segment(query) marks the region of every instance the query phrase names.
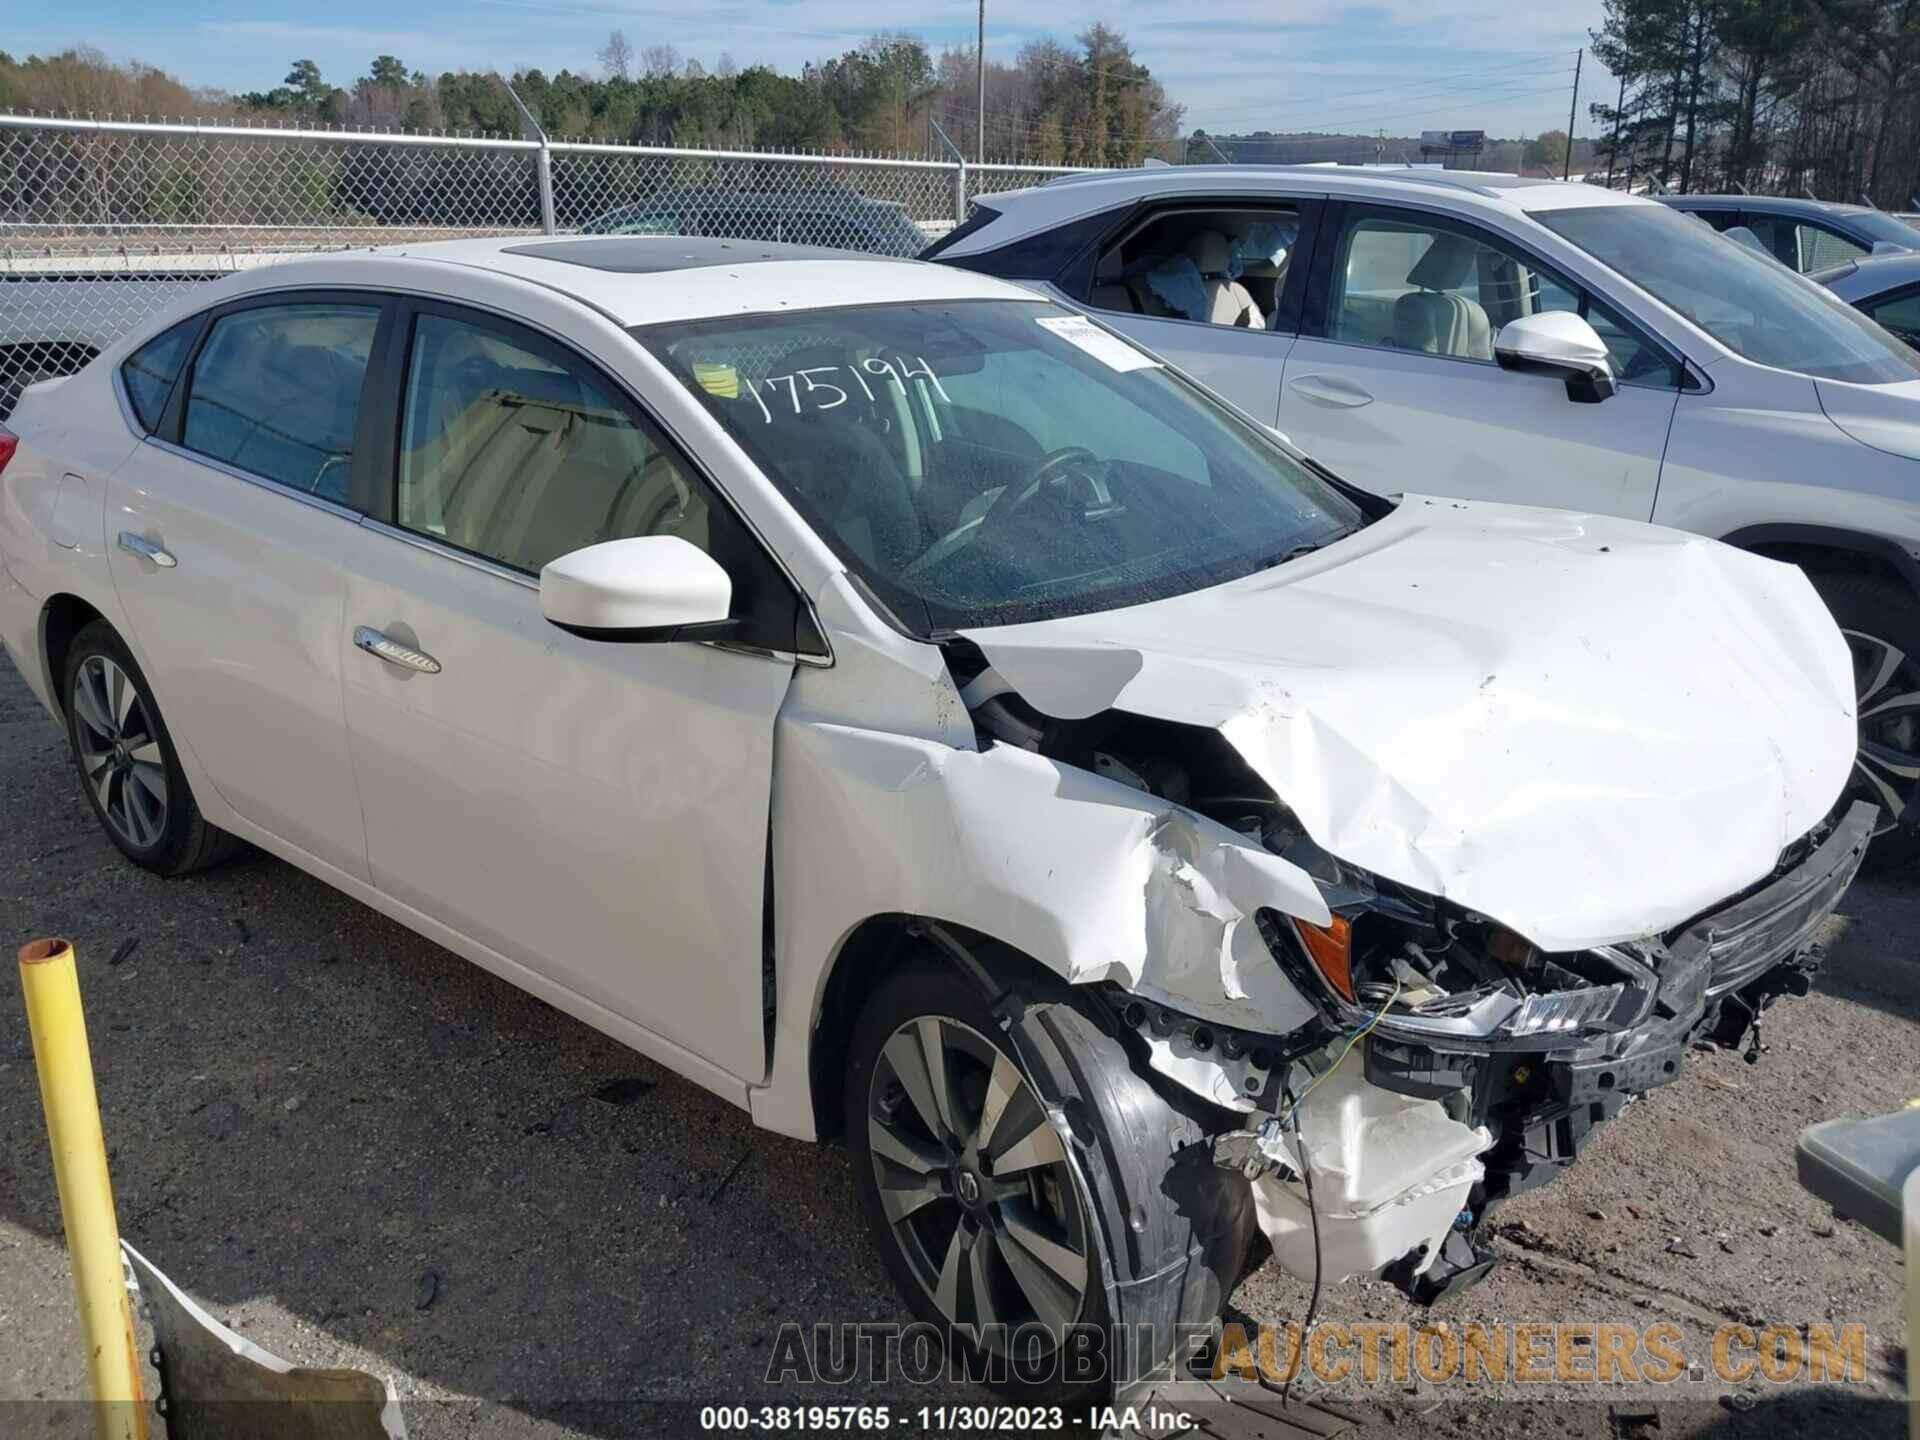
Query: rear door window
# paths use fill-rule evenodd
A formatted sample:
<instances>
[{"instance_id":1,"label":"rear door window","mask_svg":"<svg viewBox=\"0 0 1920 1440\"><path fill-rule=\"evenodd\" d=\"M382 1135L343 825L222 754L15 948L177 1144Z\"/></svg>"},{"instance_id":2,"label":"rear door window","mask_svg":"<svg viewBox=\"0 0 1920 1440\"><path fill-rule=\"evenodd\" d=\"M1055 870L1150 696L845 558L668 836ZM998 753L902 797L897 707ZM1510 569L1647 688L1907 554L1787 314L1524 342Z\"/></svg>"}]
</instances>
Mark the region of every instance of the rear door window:
<instances>
[{"instance_id":1,"label":"rear door window","mask_svg":"<svg viewBox=\"0 0 1920 1440\"><path fill-rule=\"evenodd\" d=\"M1882 298L1863 308L1881 326L1913 346L1920 347L1920 290L1910 290L1895 295Z\"/></svg>"},{"instance_id":2,"label":"rear door window","mask_svg":"<svg viewBox=\"0 0 1920 1440\"><path fill-rule=\"evenodd\" d=\"M1776 259L1802 273L1808 273L1868 254L1868 248L1826 227L1783 216L1752 214L1747 219L1748 226Z\"/></svg>"},{"instance_id":3,"label":"rear door window","mask_svg":"<svg viewBox=\"0 0 1920 1440\"><path fill-rule=\"evenodd\" d=\"M185 406L182 443L187 449L227 463L299 492L346 505L363 382L381 313L371 304L295 303L241 309L216 317L194 363Z\"/></svg>"},{"instance_id":4,"label":"rear door window","mask_svg":"<svg viewBox=\"0 0 1920 1440\"><path fill-rule=\"evenodd\" d=\"M1104 310L1257 329L1296 330L1282 304L1301 229L1298 207L1278 205L1255 208L1186 207L1161 213L1108 247L1097 263L1088 303Z\"/></svg>"}]
</instances>

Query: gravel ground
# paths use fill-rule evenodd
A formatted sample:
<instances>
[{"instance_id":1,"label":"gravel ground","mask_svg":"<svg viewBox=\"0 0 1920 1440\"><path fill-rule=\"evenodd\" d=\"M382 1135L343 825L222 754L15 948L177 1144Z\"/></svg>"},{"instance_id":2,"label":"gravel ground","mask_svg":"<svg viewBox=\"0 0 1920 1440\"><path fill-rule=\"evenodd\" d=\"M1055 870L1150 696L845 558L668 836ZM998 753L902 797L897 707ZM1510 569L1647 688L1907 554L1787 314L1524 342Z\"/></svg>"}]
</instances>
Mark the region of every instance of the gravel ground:
<instances>
[{"instance_id":1,"label":"gravel ground","mask_svg":"<svg viewBox=\"0 0 1920 1440\"><path fill-rule=\"evenodd\" d=\"M357 1365L394 1378L415 1436L620 1436L646 1427L629 1400L791 1400L762 1381L780 1324L907 1319L857 1221L845 1153L756 1132L742 1113L277 861L257 854L210 874L165 883L125 863L96 828L68 765L63 737L0 659L0 890L10 941L64 934L77 944L123 1232L186 1288L253 1340L298 1363ZM1418 1312L1387 1285L1328 1287L1324 1321L1675 1324L1687 1359L1705 1364L1716 1325L1859 1323L1868 1331L1865 1379L1849 1385L1692 1380L1635 1388L1362 1384L1355 1391L1368 1435L1762 1436L1902 1433L1902 1268L1896 1250L1804 1194L1794 1182L1792 1141L1813 1120L1889 1110L1920 1094L1920 873L1862 881L1830 926L1819 990L1773 1011L1763 1064L1708 1053L1605 1130L1566 1178L1511 1205L1496 1243L1508 1259L1486 1283L1433 1312ZM72 1401L85 1383L26 1030L17 1001L0 1010L0 1433L84 1434L86 1417ZM1279 1326L1303 1317L1307 1289L1268 1263L1238 1288L1230 1319ZM987 1399L982 1391L896 1382L798 1398L919 1404Z\"/></svg>"}]
</instances>

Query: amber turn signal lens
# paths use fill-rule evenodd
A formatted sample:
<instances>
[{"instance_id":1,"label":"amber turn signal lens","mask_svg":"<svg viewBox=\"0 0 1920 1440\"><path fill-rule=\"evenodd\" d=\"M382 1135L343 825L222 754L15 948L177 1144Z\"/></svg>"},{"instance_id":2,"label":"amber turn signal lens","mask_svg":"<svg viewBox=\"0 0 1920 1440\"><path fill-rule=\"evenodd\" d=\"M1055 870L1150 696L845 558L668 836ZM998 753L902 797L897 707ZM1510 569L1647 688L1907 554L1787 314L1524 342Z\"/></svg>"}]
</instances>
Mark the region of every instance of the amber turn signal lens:
<instances>
[{"instance_id":1,"label":"amber turn signal lens","mask_svg":"<svg viewBox=\"0 0 1920 1440\"><path fill-rule=\"evenodd\" d=\"M1355 1001L1351 970L1351 930L1348 920L1336 915L1327 927L1320 927L1295 917L1293 923L1309 955L1322 975L1337 993L1350 1002Z\"/></svg>"}]
</instances>

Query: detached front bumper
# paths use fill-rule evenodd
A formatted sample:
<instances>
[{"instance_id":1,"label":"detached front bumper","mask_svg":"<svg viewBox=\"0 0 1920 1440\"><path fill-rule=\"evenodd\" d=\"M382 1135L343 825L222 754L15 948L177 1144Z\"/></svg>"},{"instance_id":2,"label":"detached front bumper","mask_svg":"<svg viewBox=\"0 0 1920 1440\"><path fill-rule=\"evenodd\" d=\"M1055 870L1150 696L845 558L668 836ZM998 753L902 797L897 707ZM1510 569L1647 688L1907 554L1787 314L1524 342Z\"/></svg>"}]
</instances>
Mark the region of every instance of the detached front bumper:
<instances>
[{"instance_id":1,"label":"detached front bumper","mask_svg":"<svg viewBox=\"0 0 1920 1440\"><path fill-rule=\"evenodd\" d=\"M1781 993L1806 993L1812 969L1806 952L1857 873L1872 835L1876 810L1861 802L1796 864L1738 899L1641 948L1647 985L1631 1027L1515 1044L1391 1035L1384 1025L1363 1043L1363 1068L1355 1056L1327 1077L1300 1111L1297 1134L1266 1130L1259 1148L1277 1165L1254 1181L1259 1218L1283 1266L1310 1275L1310 1218L1299 1174L1303 1158L1314 1167L1323 1272L1328 1278L1382 1272L1418 1299L1431 1300L1485 1274L1492 1260L1471 1238L1490 1205L1553 1177L1575 1159L1592 1128L1620 1112L1630 1098L1676 1079L1690 1047L1704 1038L1732 1046L1754 1031L1761 1012Z\"/></svg>"},{"instance_id":2,"label":"detached front bumper","mask_svg":"<svg viewBox=\"0 0 1920 1440\"><path fill-rule=\"evenodd\" d=\"M1636 1029L1562 1056L1546 1056L1554 1097L1566 1104L1588 1104L1652 1089L1676 1078L1689 1046L1704 1036L1726 1045L1738 1045L1757 1024L1760 1013L1781 993L1807 993L1812 969L1803 963L1816 932L1856 877L1872 838L1877 812L1871 804L1856 802L1824 841L1794 867L1735 902L1699 918L1666 938L1653 1009Z\"/></svg>"},{"instance_id":3,"label":"detached front bumper","mask_svg":"<svg viewBox=\"0 0 1920 1440\"><path fill-rule=\"evenodd\" d=\"M1873 805L1857 800L1827 839L1798 866L1737 903L1694 922L1668 943L1676 955L1704 952L1709 966L1708 1000L1716 999L1738 989L1804 950L1858 873L1871 840L1878 813Z\"/></svg>"}]
</instances>

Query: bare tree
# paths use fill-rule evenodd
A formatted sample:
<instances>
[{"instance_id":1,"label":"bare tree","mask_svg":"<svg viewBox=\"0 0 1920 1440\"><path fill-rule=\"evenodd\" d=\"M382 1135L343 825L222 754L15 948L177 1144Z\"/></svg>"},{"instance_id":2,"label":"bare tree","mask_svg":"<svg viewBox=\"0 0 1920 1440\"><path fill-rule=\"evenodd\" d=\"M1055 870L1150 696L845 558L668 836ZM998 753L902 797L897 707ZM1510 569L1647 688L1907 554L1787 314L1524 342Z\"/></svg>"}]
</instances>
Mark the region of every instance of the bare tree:
<instances>
[{"instance_id":1,"label":"bare tree","mask_svg":"<svg viewBox=\"0 0 1920 1440\"><path fill-rule=\"evenodd\" d=\"M722 51L717 61L715 74L723 79L733 79L738 73L738 66L729 52Z\"/></svg>"},{"instance_id":2,"label":"bare tree","mask_svg":"<svg viewBox=\"0 0 1920 1440\"><path fill-rule=\"evenodd\" d=\"M676 74L680 68L680 58L676 48L668 43L646 46L641 53L642 72L645 77L653 79L667 78Z\"/></svg>"},{"instance_id":3,"label":"bare tree","mask_svg":"<svg viewBox=\"0 0 1920 1440\"><path fill-rule=\"evenodd\" d=\"M705 68L698 59L689 57L684 64L683 75L687 80L699 80L705 78L706 74Z\"/></svg>"},{"instance_id":4,"label":"bare tree","mask_svg":"<svg viewBox=\"0 0 1920 1440\"><path fill-rule=\"evenodd\" d=\"M632 47L623 30L615 29L610 32L606 42L599 50L598 57L604 71L609 78L624 80L630 78L633 58Z\"/></svg>"}]
</instances>

